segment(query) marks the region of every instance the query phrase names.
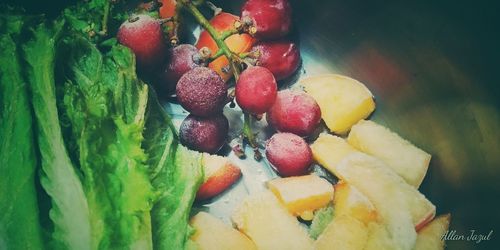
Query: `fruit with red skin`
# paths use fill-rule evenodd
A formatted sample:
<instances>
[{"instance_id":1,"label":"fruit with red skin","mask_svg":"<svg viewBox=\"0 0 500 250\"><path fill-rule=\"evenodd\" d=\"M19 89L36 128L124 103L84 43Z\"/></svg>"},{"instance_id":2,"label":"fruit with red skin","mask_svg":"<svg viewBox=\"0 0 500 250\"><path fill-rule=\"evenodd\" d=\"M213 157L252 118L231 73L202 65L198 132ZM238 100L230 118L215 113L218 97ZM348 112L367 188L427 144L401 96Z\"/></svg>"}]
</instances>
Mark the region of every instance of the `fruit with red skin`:
<instances>
[{"instance_id":1,"label":"fruit with red skin","mask_svg":"<svg viewBox=\"0 0 500 250\"><path fill-rule=\"evenodd\" d=\"M226 157L215 155L204 154L203 157L204 181L198 190L196 197L197 200L206 200L214 197L225 191L227 189L241 177L241 170Z\"/></svg>"},{"instance_id":2,"label":"fruit with red skin","mask_svg":"<svg viewBox=\"0 0 500 250\"><path fill-rule=\"evenodd\" d=\"M177 99L183 108L195 115L203 117L207 117L215 114L220 113L227 101L227 87L225 83L215 71L206 67L197 67L185 73L178 81L176 88Z\"/></svg>"},{"instance_id":3,"label":"fruit with red skin","mask_svg":"<svg viewBox=\"0 0 500 250\"><path fill-rule=\"evenodd\" d=\"M187 72L192 69L201 65L202 63L202 59L200 54L197 48L190 44L182 44L169 50L167 62L164 69L161 73L160 78L161 78L160 83L162 90L166 91L170 93L175 91L175 87L180 78Z\"/></svg>"},{"instance_id":4,"label":"fruit with red skin","mask_svg":"<svg viewBox=\"0 0 500 250\"><path fill-rule=\"evenodd\" d=\"M119 42L133 51L137 60L138 69L145 71L150 71L156 68L163 63L166 53L166 46L163 35L160 21L147 15L141 14L139 15L133 15L120 26L117 34L117 38Z\"/></svg>"},{"instance_id":5,"label":"fruit with red skin","mask_svg":"<svg viewBox=\"0 0 500 250\"><path fill-rule=\"evenodd\" d=\"M257 65L264 67L270 70L278 81L286 78L291 76L299 67L301 60L300 55L300 51L298 47L295 43L285 40L278 40L274 41L266 41L255 44L251 51L256 53L258 55L257 60Z\"/></svg>"},{"instance_id":6,"label":"fruit with red skin","mask_svg":"<svg viewBox=\"0 0 500 250\"><path fill-rule=\"evenodd\" d=\"M255 39L249 35L244 33L242 34L234 34L225 39L225 43L231 51L237 54L249 51L254 43ZM210 23L216 31L221 32L227 31L233 29L235 21L239 20L239 17L225 12L221 12L210 20ZM228 67L229 62L226 56L222 56L210 62L209 67L214 70L226 81L232 77L232 73L223 71L223 68ZM199 49L206 47L210 50L213 56L219 49L216 43L207 31L202 31L195 46Z\"/></svg>"},{"instance_id":7,"label":"fruit with red skin","mask_svg":"<svg viewBox=\"0 0 500 250\"><path fill-rule=\"evenodd\" d=\"M275 133L268 141L266 145L266 156L268 160L280 175L285 177L303 175L307 173L313 161L312 156L312 152L305 140L297 135L290 133Z\"/></svg>"},{"instance_id":8,"label":"fruit with red skin","mask_svg":"<svg viewBox=\"0 0 500 250\"><path fill-rule=\"evenodd\" d=\"M286 35L290 31L291 25L291 7L288 0L249 0L242 6L241 18L243 22L250 19L256 29L255 37L259 39L275 39Z\"/></svg>"},{"instance_id":9,"label":"fruit with red skin","mask_svg":"<svg viewBox=\"0 0 500 250\"><path fill-rule=\"evenodd\" d=\"M235 97L238 104L244 111L256 115L265 113L274 103L277 95L277 84L272 73L266 68L258 66L252 66L243 71L236 84L235 91Z\"/></svg>"},{"instance_id":10,"label":"fruit with red skin","mask_svg":"<svg viewBox=\"0 0 500 250\"><path fill-rule=\"evenodd\" d=\"M320 107L314 99L306 93L302 91L294 91L286 89L278 92L276 100L272 107L268 111L266 115L267 122L280 132L288 132L296 134L300 136L308 136L314 131L321 120L321 114Z\"/></svg>"},{"instance_id":11,"label":"fruit with red skin","mask_svg":"<svg viewBox=\"0 0 500 250\"><path fill-rule=\"evenodd\" d=\"M180 142L190 149L202 152L212 153L216 153L224 144L226 142L229 125L227 118L222 113L211 117L198 117L191 114L185 118L180 127L179 132Z\"/></svg>"}]
</instances>

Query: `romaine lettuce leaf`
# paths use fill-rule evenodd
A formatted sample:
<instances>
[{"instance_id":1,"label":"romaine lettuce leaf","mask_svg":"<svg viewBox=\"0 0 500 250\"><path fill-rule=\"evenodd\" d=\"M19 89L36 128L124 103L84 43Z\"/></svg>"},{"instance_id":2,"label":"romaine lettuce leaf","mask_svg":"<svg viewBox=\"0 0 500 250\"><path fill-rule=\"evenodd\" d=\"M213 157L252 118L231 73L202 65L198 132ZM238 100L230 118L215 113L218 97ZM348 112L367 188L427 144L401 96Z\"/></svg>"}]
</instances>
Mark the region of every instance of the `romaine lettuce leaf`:
<instances>
[{"instance_id":1,"label":"romaine lettuce leaf","mask_svg":"<svg viewBox=\"0 0 500 250\"><path fill-rule=\"evenodd\" d=\"M93 234L98 238L99 248L128 249L152 249L150 215L154 194L147 172L146 155L141 147L143 139L144 119L148 96L148 87L138 79L135 72L135 60L133 55L126 47L115 45L105 56L88 40L78 35L65 38L62 48L67 56L61 62L66 80L63 87L64 95L64 114L69 122L72 133L72 140L76 141L78 164L83 173L83 181L91 212Z\"/></svg>"},{"instance_id":2,"label":"romaine lettuce leaf","mask_svg":"<svg viewBox=\"0 0 500 250\"><path fill-rule=\"evenodd\" d=\"M0 35L0 136L0 172L1 179L0 184L0 249L43 249L42 231L39 220L37 199L35 187L35 173L37 169L37 160L35 154L35 145L33 135L32 120L26 83L22 74L19 53L19 47L15 45L24 22L23 18L17 15L9 16L4 14L0 18L0 27L2 31Z\"/></svg>"},{"instance_id":3,"label":"romaine lettuce leaf","mask_svg":"<svg viewBox=\"0 0 500 250\"><path fill-rule=\"evenodd\" d=\"M155 249L186 249L190 232L188 222L189 216L194 200L196 193L203 180L203 169L201 163L201 154L197 152L191 151L179 144L178 138L174 127L169 116L165 112L156 99L156 94L151 91L149 103L146 114L146 128L144 134L145 139L143 145L148 155L148 164L150 168L150 174L154 188L160 194L160 198L155 204L151 213L152 217L153 241Z\"/></svg>"},{"instance_id":4,"label":"romaine lettuce leaf","mask_svg":"<svg viewBox=\"0 0 500 250\"><path fill-rule=\"evenodd\" d=\"M54 224L53 238L60 247L70 249L91 249L92 238L88 204L78 174L69 157L64 143L59 120L55 93L54 70L56 47L56 43L64 24L57 21L54 25L41 24L34 29L32 39L23 46L24 56L26 63L26 72L29 82L29 86L32 96L32 104L36 120L37 136L43 173L41 177L42 186L52 199L52 207L50 213L50 217Z\"/></svg>"}]
</instances>

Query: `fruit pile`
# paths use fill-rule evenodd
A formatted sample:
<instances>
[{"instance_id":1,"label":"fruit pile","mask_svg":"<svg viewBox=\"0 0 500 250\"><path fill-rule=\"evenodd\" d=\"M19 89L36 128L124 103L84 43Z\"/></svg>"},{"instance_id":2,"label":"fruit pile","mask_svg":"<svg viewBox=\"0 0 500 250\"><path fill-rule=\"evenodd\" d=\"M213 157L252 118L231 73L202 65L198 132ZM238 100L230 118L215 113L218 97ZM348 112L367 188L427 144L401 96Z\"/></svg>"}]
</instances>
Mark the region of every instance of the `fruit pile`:
<instances>
[{"instance_id":1,"label":"fruit pile","mask_svg":"<svg viewBox=\"0 0 500 250\"><path fill-rule=\"evenodd\" d=\"M300 66L300 52L298 46L287 37L291 29L291 7L287 0L264 1L260 0L249 0L242 6L241 17L222 11L211 4L207 5L214 9L214 15L209 22L202 14L194 2L184 0L180 1L163 0L158 12L163 19L156 19L147 14L134 14L120 26L117 37L119 42L131 48L136 55L138 72L145 78L153 82L160 97L175 94L178 103L191 114L185 119L180 127L180 141L190 149L210 153L217 153L228 140L229 122L222 112L227 103L237 103L245 115L245 128L242 132L244 140L233 148L240 156L244 156L243 142L247 142L254 148L256 160L262 158L254 134L250 128L251 118L260 119L266 112L273 125L279 132L289 132L304 137L309 136L320 121L320 110L314 100L305 93L285 91L278 93L278 81L285 80L294 74ZM179 24L178 12L183 8L188 10L204 29L200 34L195 45L179 43L177 32ZM287 136L278 136L276 142L283 143L299 140L305 145L305 141L299 137ZM280 155L270 154L276 169L281 172ZM301 168L284 173L304 173L308 160L304 158ZM169 39L172 47L168 48L167 43Z\"/></svg>"},{"instance_id":2,"label":"fruit pile","mask_svg":"<svg viewBox=\"0 0 500 250\"><path fill-rule=\"evenodd\" d=\"M291 6L287 0L247 0L242 7L240 17L224 12L210 3L208 7L214 10L214 15L210 21L200 12L198 3L187 0L164 0L159 12L162 19L154 19L147 15L134 15L119 28L118 41L134 50L139 73L150 75L145 79L154 79L157 91L164 97L174 93L179 104L190 113L181 124L179 135L181 143L191 149L204 152L205 180L197 195L198 200L208 200L222 193L241 177L241 170L226 157L214 155L228 142L229 123L222 110L227 106L233 108L234 100L242 110L244 121L241 137L254 149L256 161L260 159L259 145L250 126L251 120L259 120L265 115L267 123L277 131L265 142L265 157L281 178L267 182L267 192L250 195L233 215L232 219L239 232L205 213L200 213L192 218L192 225L197 231L191 238L199 245L220 249L329 249L333 244L340 249L414 249L442 248L441 235L448 226L449 220L446 216L434 219L436 208L418 189L426 174L431 156L388 129L367 119L376 108L372 94L365 85L351 78L339 75L322 75L301 79L297 88L279 90L281 82L290 78L300 66L300 48L287 37L291 29ZM203 28L195 45L181 44L177 33L179 22L178 13L181 8L187 10ZM315 162L339 179L335 185L311 172ZM244 157L244 145L238 144L231 149L239 156ZM310 227L308 232L301 227L298 218ZM167 50L167 39L173 47ZM325 127L319 126L323 120Z\"/></svg>"}]
</instances>

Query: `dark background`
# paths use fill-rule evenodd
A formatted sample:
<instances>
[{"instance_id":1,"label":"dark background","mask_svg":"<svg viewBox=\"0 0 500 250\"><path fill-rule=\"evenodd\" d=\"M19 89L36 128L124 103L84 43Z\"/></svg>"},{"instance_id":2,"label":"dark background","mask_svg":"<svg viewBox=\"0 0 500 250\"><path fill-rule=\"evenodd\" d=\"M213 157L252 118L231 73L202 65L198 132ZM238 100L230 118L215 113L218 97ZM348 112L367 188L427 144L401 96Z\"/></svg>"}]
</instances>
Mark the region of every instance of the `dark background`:
<instances>
[{"instance_id":1,"label":"dark background","mask_svg":"<svg viewBox=\"0 0 500 250\"><path fill-rule=\"evenodd\" d=\"M452 213L451 229L460 234L470 234L469 229L486 235L493 229L492 240L478 244L465 241L447 241L448 249L499 249L500 245L500 130L500 6L492 1L417 1L413 2L385 1L342 1L292 0L296 30L295 36L300 42L304 73L308 75L320 73L336 73L348 75L366 84L376 97L377 107L372 119L390 128L433 155L430 168L420 190L437 205L437 214ZM56 15L69 1L6 1L24 5L29 12ZM213 1L237 14L242 1Z\"/></svg>"}]
</instances>

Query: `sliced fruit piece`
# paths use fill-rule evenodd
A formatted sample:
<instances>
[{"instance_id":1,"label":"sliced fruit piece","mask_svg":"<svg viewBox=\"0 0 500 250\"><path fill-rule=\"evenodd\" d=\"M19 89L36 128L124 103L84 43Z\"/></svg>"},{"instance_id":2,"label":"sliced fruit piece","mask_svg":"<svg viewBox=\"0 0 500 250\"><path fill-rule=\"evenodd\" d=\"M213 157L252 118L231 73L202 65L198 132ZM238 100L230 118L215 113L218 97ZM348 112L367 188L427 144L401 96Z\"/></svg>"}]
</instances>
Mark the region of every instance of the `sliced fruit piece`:
<instances>
[{"instance_id":1,"label":"sliced fruit piece","mask_svg":"<svg viewBox=\"0 0 500 250\"><path fill-rule=\"evenodd\" d=\"M286 207L290 213L297 216L309 211L310 212L326 206L333 199L334 191L333 186L326 180L315 175L306 175L304 176L282 178L278 178L267 182L267 186Z\"/></svg>"},{"instance_id":2,"label":"sliced fruit piece","mask_svg":"<svg viewBox=\"0 0 500 250\"><path fill-rule=\"evenodd\" d=\"M451 217L451 214L446 214L437 217L431 222L424 227L418 232L415 250L443 250L445 246L445 241L443 240L443 236L448 230Z\"/></svg>"},{"instance_id":3,"label":"sliced fruit piece","mask_svg":"<svg viewBox=\"0 0 500 250\"><path fill-rule=\"evenodd\" d=\"M349 215L359 220L367 225L368 223L377 221L378 214L374 206L368 198L364 195L355 187L343 181L340 181L334 186L335 190L334 202L335 214L336 216Z\"/></svg>"},{"instance_id":4,"label":"sliced fruit piece","mask_svg":"<svg viewBox=\"0 0 500 250\"><path fill-rule=\"evenodd\" d=\"M315 250L345 249L352 250L362 250L366 243L369 233L368 227L364 223L353 217L348 215L335 215L333 220L315 242Z\"/></svg>"},{"instance_id":5,"label":"sliced fruit piece","mask_svg":"<svg viewBox=\"0 0 500 250\"><path fill-rule=\"evenodd\" d=\"M233 215L232 219L238 229L251 238L260 250L305 250L313 248L313 243L306 231L299 223L295 217L290 214L287 210L269 190L261 193L254 194L246 198Z\"/></svg>"},{"instance_id":6,"label":"sliced fruit piece","mask_svg":"<svg viewBox=\"0 0 500 250\"><path fill-rule=\"evenodd\" d=\"M348 156L335 167L335 172L337 176L355 187L367 197L373 204L382 217L388 214L397 214L409 211L413 224L417 230L430 221L435 216L435 206L422 194L416 189L405 182L401 177L379 160L371 156L361 153L353 153Z\"/></svg>"},{"instance_id":7,"label":"sliced fruit piece","mask_svg":"<svg viewBox=\"0 0 500 250\"><path fill-rule=\"evenodd\" d=\"M375 104L372 93L363 84L356 80L342 75L329 74L305 78L299 82L312 97L316 100L320 107L323 119L330 130L335 133L340 134L344 134L348 132L352 125L369 116L375 110Z\"/></svg>"},{"instance_id":8,"label":"sliced fruit piece","mask_svg":"<svg viewBox=\"0 0 500 250\"><path fill-rule=\"evenodd\" d=\"M235 249L250 250L256 250L257 248L255 244L245 235L213 216L205 212L200 212L191 218L190 225L195 229L195 233L190 237L197 245L199 250L231 250Z\"/></svg>"},{"instance_id":9,"label":"sliced fruit piece","mask_svg":"<svg viewBox=\"0 0 500 250\"><path fill-rule=\"evenodd\" d=\"M332 135L324 133L321 133L317 139L310 147L312 151L313 157L314 160L334 174L337 175L335 169L338 163L347 156L352 153L359 152L355 148L350 145L343 139L337 136Z\"/></svg>"},{"instance_id":10,"label":"sliced fruit piece","mask_svg":"<svg viewBox=\"0 0 500 250\"><path fill-rule=\"evenodd\" d=\"M347 142L359 150L375 157L381 160L390 167L411 185L418 188L423 180L427 171L431 159L431 155L418 148L392 131L372 121L362 120L352 127L348 137Z\"/></svg>"},{"instance_id":11,"label":"sliced fruit piece","mask_svg":"<svg viewBox=\"0 0 500 250\"><path fill-rule=\"evenodd\" d=\"M212 155L204 153L203 156L204 178L204 182L200 187L197 193L196 198L198 200L203 200L211 198L221 193L227 189L241 177L241 170L235 165L226 157L216 155Z\"/></svg>"}]
</instances>

